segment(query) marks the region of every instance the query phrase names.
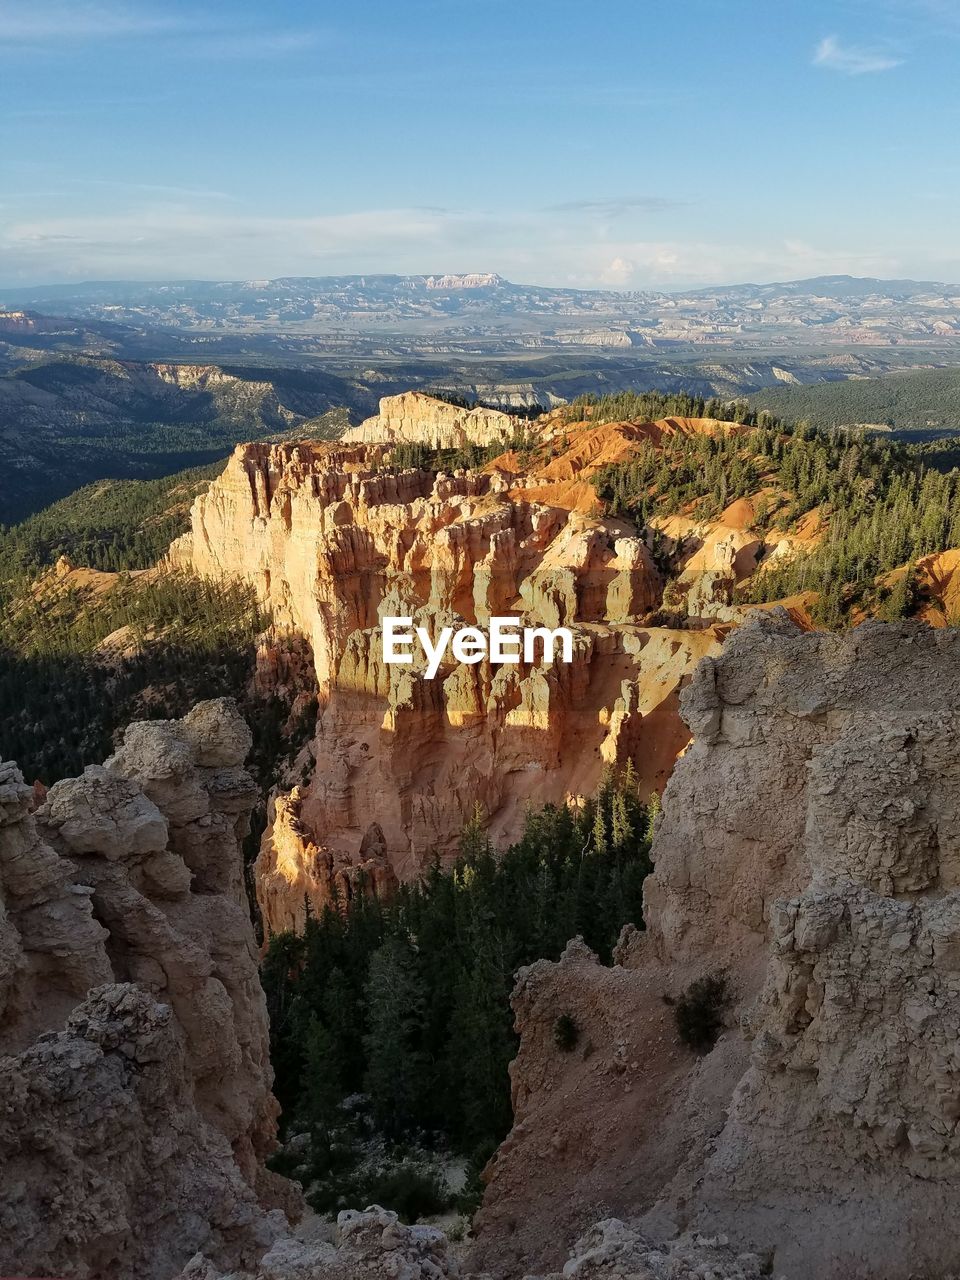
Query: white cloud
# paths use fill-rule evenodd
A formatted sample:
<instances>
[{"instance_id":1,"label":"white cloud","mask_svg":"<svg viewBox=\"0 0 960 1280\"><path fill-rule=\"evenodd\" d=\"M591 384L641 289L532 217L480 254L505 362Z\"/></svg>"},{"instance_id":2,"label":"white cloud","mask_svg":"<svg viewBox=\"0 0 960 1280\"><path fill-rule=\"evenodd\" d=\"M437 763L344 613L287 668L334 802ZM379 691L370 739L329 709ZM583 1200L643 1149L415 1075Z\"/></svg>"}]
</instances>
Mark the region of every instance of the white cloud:
<instances>
[{"instance_id":1,"label":"white cloud","mask_svg":"<svg viewBox=\"0 0 960 1280\"><path fill-rule=\"evenodd\" d=\"M201 9L177 12L156 3L153 8L120 0L77 0L72 4L57 0L40 0L31 8L21 0L0 0L0 46L48 47L178 35L183 38L177 48L184 54L209 58L267 58L296 54L314 46L320 38L318 30L298 30L243 24Z\"/></svg>"},{"instance_id":2,"label":"white cloud","mask_svg":"<svg viewBox=\"0 0 960 1280\"><path fill-rule=\"evenodd\" d=\"M37 43L111 39L154 34L182 30L187 25L184 18L120 4L39 2L31 5L0 0L0 43Z\"/></svg>"},{"instance_id":3,"label":"white cloud","mask_svg":"<svg viewBox=\"0 0 960 1280\"><path fill-rule=\"evenodd\" d=\"M595 234L575 216L565 222L555 214L403 207L304 217L246 215L227 206L205 205L198 210L193 199L159 195L138 211L28 219L10 212L0 218L0 285L83 278L184 278L228 279L383 272L435 273L494 270L518 282L590 287L683 289L709 283L781 280L825 274L884 276L914 274L921 266L866 247L832 248L803 243L614 238ZM927 278L938 275L932 250Z\"/></svg>"},{"instance_id":4,"label":"white cloud","mask_svg":"<svg viewBox=\"0 0 960 1280\"><path fill-rule=\"evenodd\" d=\"M589 215L600 215L608 218L617 217L632 213L661 213L683 208L686 202L675 198L656 195L644 195L642 196L616 196L600 199L588 199L569 201L550 206L545 211L552 213L577 213Z\"/></svg>"},{"instance_id":5,"label":"white cloud","mask_svg":"<svg viewBox=\"0 0 960 1280\"><path fill-rule=\"evenodd\" d=\"M634 277L636 270L636 266L634 262L618 255L604 268L600 275L601 282L616 287L621 287L628 284Z\"/></svg>"},{"instance_id":6,"label":"white cloud","mask_svg":"<svg viewBox=\"0 0 960 1280\"><path fill-rule=\"evenodd\" d=\"M814 65L849 75L858 75L881 72L892 69L902 64L902 60L882 50L860 46L842 44L837 37L832 35L824 38L816 48L813 58Z\"/></svg>"}]
</instances>

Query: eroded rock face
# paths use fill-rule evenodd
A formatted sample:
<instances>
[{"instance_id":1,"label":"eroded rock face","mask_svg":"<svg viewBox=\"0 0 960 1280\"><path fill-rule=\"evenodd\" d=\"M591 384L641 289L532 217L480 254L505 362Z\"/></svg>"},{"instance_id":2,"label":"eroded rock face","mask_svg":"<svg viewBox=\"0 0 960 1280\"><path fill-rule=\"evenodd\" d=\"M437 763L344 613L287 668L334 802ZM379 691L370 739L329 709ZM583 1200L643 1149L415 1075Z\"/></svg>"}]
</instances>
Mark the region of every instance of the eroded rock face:
<instances>
[{"instance_id":1,"label":"eroded rock face","mask_svg":"<svg viewBox=\"0 0 960 1280\"><path fill-rule=\"evenodd\" d=\"M466 409L418 392L409 392L380 399L378 414L344 433L343 443L373 443L387 441L394 443L418 443L434 448L458 448L471 444L485 446L493 444L506 445L521 426L521 420L501 411L480 407Z\"/></svg>"},{"instance_id":2,"label":"eroded rock face","mask_svg":"<svg viewBox=\"0 0 960 1280\"><path fill-rule=\"evenodd\" d=\"M255 1272L224 1274L198 1254L176 1280L447 1280L490 1280L489 1276L463 1273L442 1233L429 1226L404 1227L393 1213L374 1206L362 1212L348 1211L339 1214L335 1244L313 1244L289 1237L277 1241L262 1258ZM541 1276L517 1271L510 1280L552 1280L759 1280L768 1273L757 1254L736 1251L723 1236L709 1238L692 1233L663 1244L654 1243L634 1226L613 1218L598 1222L576 1242L562 1270Z\"/></svg>"},{"instance_id":3,"label":"eroded rock face","mask_svg":"<svg viewBox=\"0 0 960 1280\"><path fill-rule=\"evenodd\" d=\"M272 1095L265 1002L258 978L255 941L243 892L240 847L257 790L243 767L251 734L231 701L201 703L184 720L131 724L115 757L51 788L37 813L30 812L33 795L13 765L0 766L0 1049L0 1141L0 1272L166 1279L200 1247L228 1264L255 1259L279 1232L284 1217L270 1207L297 1203L286 1184L265 1171L263 1161L273 1148L277 1107Z\"/></svg>"},{"instance_id":4,"label":"eroded rock face","mask_svg":"<svg viewBox=\"0 0 960 1280\"><path fill-rule=\"evenodd\" d=\"M307 637L314 657L320 711L303 784L292 808L280 796L259 864L260 901L269 929L302 919L304 894L318 909L329 899L331 876L366 861L371 839L400 879L415 875L436 856L455 857L462 828L481 804L493 839L504 845L519 836L527 807L592 793L605 766L632 761L645 791L661 788L688 735L677 714L677 690L701 656L719 647L717 629L681 630L645 625L662 600L662 581L648 548L627 523L580 509L596 499L585 478L590 468L632 449L645 428L594 429L534 478L504 466L453 475L384 469L387 444L247 445L237 449L224 473L194 505L191 534L173 544L171 560L206 575L241 577L253 585L280 625ZM531 627L569 627L574 633L574 662L544 661L539 652L532 663L463 665L447 655L435 679L426 679L426 660L417 646L411 667L383 662L382 618L410 617L436 638L443 626L486 625L492 615L508 615Z\"/></svg>"},{"instance_id":5,"label":"eroded rock face","mask_svg":"<svg viewBox=\"0 0 960 1280\"><path fill-rule=\"evenodd\" d=\"M372 824L363 841L356 861L317 845L301 821L302 792L297 786L288 794L277 796L273 805L269 839L264 841L255 866L258 902L266 936L287 931L303 932L308 913L317 920L327 908L346 910L359 893L388 899L400 885L387 856L383 834L377 824Z\"/></svg>"},{"instance_id":6,"label":"eroded rock face","mask_svg":"<svg viewBox=\"0 0 960 1280\"><path fill-rule=\"evenodd\" d=\"M517 1125L491 1165L474 1264L507 1278L521 1262L562 1265L564 1247L598 1203L660 1240L686 1229L729 1236L733 1247L772 1255L773 1274L793 1280L857 1280L950 1274L960 1269L960 1245L936 1224L951 1220L960 1207L960 1070L954 1052L960 1033L960 888L960 716L960 633L871 622L843 636L799 632L781 612L757 617L729 638L720 656L703 661L681 702L695 739L667 786L645 899L646 932L626 931L612 968L605 968L580 944L572 944L559 964L539 963L521 973L514 999L523 1044L512 1072ZM726 968L734 997L717 1047L700 1059L679 1043L669 1005L693 978ZM580 1035L572 1053L558 1051L551 1032L560 1012L572 1017Z\"/></svg>"}]
</instances>

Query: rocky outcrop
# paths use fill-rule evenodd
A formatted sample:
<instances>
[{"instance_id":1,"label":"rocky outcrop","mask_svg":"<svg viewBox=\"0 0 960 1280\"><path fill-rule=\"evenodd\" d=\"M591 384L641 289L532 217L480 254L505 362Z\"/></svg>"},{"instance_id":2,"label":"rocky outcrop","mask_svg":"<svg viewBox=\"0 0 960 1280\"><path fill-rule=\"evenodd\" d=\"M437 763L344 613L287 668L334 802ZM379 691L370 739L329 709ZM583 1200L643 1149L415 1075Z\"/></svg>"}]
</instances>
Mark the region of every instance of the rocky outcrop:
<instances>
[{"instance_id":1,"label":"rocky outcrop","mask_svg":"<svg viewBox=\"0 0 960 1280\"><path fill-rule=\"evenodd\" d=\"M362 841L355 861L315 843L301 819L302 790L296 786L290 793L278 795L273 804L268 838L263 843L255 867L258 900L264 931L267 936L284 931L303 932L308 914L318 919L327 908L344 911L358 894L388 899L399 886L399 881L387 857L383 833L376 823L372 823Z\"/></svg>"},{"instance_id":2,"label":"rocky outcrop","mask_svg":"<svg viewBox=\"0 0 960 1280\"><path fill-rule=\"evenodd\" d=\"M470 444L485 446L493 444L506 446L522 425L519 419L498 410L483 407L463 408L418 392L407 392L380 399L378 414L366 420L357 427L348 429L342 437L342 443L416 443L439 449L461 448Z\"/></svg>"},{"instance_id":3,"label":"rocky outcrop","mask_svg":"<svg viewBox=\"0 0 960 1280\"><path fill-rule=\"evenodd\" d=\"M374 1206L364 1212L346 1211L339 1214L335 1243L311 1243L290 1237L279 1239L263 1257L255 1271L225 1275L200 1254L192 1260L176 1280L446 1280L490 1280L487 1276L463 1273L441 1231L428 1226L402 1226L394 1214ZM736 1251L723 1236L711 1238L692 1234L664 1243L654 1243L634 1226L613 1218L598 1223L576 1242L562 1271L540 1276L525 1274L522 1280L707 1280L759 1280L768 1273L757 1254ZM519 1271L511 1280L521 1280Z\"/></svg>"},{"instance_id":4,"label":"rocky outcrop","mask_svg":"<svg viewBox=\"0 0 960 1280\"><path fill-rule=\"evenodd\" d=\"M0 333L11 333L16 334L45 332L49 328L53 328L53 323L33 312L23 311L0 310Z\"/></svg>"},{"instance_id":5,"label":"rocky outcrop","mask_svg":"<svg viewBox=\"0 0 960 1280\"><path fill-rule=\"evenodd\" d=\"M512 1071L516 1126L491 1166L474 1264L504 1278L538 1261L562 1265L565 1245L600 1205L659 1240L685 1230L729 1236L733 1247L772 1257L772 1273L790 1280L857 1280L950 1274L960 1268L960 1246L935 1224L950 1220L960 1206L960 1133L956 1101L960 1081L953 1051L960 1029L960 981L955 941L960 920L960 715L960 634L913 625L869 623L845 635L802 633L777 610L732 633L719 657L705 659L681 701L694 740L667 785L645 897L646 932L626 931L611 969L574 943L558 964L539 963L521 973L514 1000L522 1044ZM698 1058L679 1041L670 1005L693 979L725 968L733 998L717 1047ZM579 1028L573 1052L559 1051L551 1032L561 1012Z\"/></svg>"},{"instance_id":6,"label":"rocky outcrop","mask_svg":"<svg viewBox=\"0 0 960 1280\"><path fill-rule=\"evenodd\" d=\"M562 1271L543 1277L528 1276L524 1280L707 1280L759 1280L768 1273L761 1258L751 1252L736 1252L723 1235L711 1238L691 1234L665 1243L657 1243L647 1238L634 1227L617 1219L607 1219L598 1223L576 1243Z\"/></svg>"},{"instance_id":7,"label":"rocky outcrop","mask_svg":"<svg viewBox=\"0 0 960 1280\"><path fill-rule=\"evenodd\" d=\"M202 1253L195 1256L176 1280L445 1280L460 1277L460 1268L449 1252L448 1243L442 1232L427 1225L404 1226L395 1213L373 1206L365 1211L345 1210L338 1215L335 1241L315 1243L288 1236L280 1238L262 1258L255 1270L223 1274Z\"/></svg>"},{"instance_id":8,"label":"rocky outcrop","mask_svg":"<svg viewBox=\"0 0 960 1280\"><path fill-rule=\"evenodd\" d=\"M113 758L52 787L34 814L34 794L12 764L0 765L0 1053L0 1240L0 1270L5 1273L166 1280L200 1248L230 1266L259 1257L285 1221L273 1206L296 1204L287 1185L265 1171L263 1161L273 1148L277 1107L271 1093L266 1007L258 979L255 941L243 890L240 848L257 790L243 765L252 737L232 702L202 702L182 721L133 723Z\"/></svg>"},{"instance_id":9,"label":"rocky outcrop","mask_svg":"<svg viewBox=\"0 0 960 1280\"><path fill-rule=\"evenodd\" d=\"M430 276L425 278L424 285L427 290L451 290L493 288L504 285L506 282L503 277L495 273L468 273L466 274L447 274L440 276Z\"/></svg>"},{"instance_id":10,"label":"rocky outcrop","mask_svg":"<svg viewBox=\"0 0 960 1280\"><path fill-rule=\"evenodd\" d=\"M454 856L463 825L481 804L493 839L503 843L518 837L527 807L591 793L607 765L632 762L646 791L661 788L688 736L676 713L678 688L703 654L715 651L720 635L712 628L677 630L647 625L662 600L662 578L645 543L625 521L603 518L582 501L591 469L650 435L639 428L598 438L596 428L532 476L521 472L509 455L487 471L450 474L384 469L384 445L246 445L237 450L223 474L193 506L192 532L171 547L171 562L210 576L240 577L253 585L278 626L302 633L312 648L320 707L307 773L296 801L296 841L282 801L259 862L260 901L267 923L302 919L305 896L317 907L330 898L330 880L378 851L400 879L414 875L437 855ZM446 660L432 680L420 655L411 666L387 665L383 659L382 618L410 616L435 636L442 626L485 625L493 615L508 615L529 626L570 627L574 634L574 661L468 665ZM683 419L650 427L664 435L694 429Z\"/></svg>"}]
</instances>

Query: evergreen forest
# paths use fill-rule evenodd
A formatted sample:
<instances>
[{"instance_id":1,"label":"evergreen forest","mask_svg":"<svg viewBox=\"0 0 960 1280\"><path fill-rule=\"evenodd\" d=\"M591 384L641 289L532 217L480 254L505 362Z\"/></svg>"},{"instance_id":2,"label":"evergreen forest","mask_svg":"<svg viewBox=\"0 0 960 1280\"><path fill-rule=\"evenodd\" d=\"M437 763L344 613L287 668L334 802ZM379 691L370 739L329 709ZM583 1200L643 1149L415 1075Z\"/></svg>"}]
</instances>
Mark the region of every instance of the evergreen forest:
<instances>
[{"instance_id":1,"label":"evergreen forest","mask_svg":"<svg viewBox=\"0 0 960 1280\"><path fill-rule=\"evenodd\" d=\"M528 813L520 840L505 851L495 852L486 837L481 811L464 829L459 860L450 870L434 864L421 880L405 884L389 902L358 894L348 912L329 907L320 918L308 918L304 934L272 937L262 973L270 1014L275 1085L288 1134L309 1134L307 1149L280 1157L281 1166L304 1181L313 1207L325 1212L384 1193L380 1181L390 1178L394 1202L426 1212L445 1206L437 1177L409 1165L404 1154L417 1149L459 1155L468 1161L470 1176L460 1207L472 1209L478 1190L477 1175L512 1123L507 1066L518 1049L509 1000L517 968L543 958L557 960L569 940L579 934L607 964L624 923L642 924L642 883L648 871L652 810L640 802L631 769L606 775L596 795L578 809L548 805ZM571 1052L582 1033L565 1009L556 1009L555 1052ZM380 1149L380 1162L368 1160L371 1145Z\"/></svg>"}]
</instances>

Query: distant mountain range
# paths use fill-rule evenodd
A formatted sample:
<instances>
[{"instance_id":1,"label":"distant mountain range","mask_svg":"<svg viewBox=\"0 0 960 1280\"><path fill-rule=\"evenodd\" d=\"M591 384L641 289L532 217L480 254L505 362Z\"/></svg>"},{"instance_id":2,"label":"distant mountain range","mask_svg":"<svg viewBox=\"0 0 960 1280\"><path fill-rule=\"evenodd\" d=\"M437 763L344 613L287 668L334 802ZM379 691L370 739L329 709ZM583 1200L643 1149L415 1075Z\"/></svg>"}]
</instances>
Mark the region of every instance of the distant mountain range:
<instances>
[{"instance_id":1,"label":"distant mountain range","mask_svg":"<svg viewBox=\"0 0 960 1280\"><path fill-rule=\"evenodd\" d=\"M621 348L677 347L692 343L730 347L838 345L924 345L960 341L960 287L943 283L830 276L782 283L719 286L680 293L596 291L515 284L491 272L466 275L303 277L241 281L97 282L0 289L0 304L10 310L40 309L92 322L111 322L195 334L249 334L320 335L346 342L378 335L422 339L442 334L448 340L475 341L487 353L493 344L528 348L554 345Z\"/></svg>"},{"instance_id":2,"label":"distant mountain range","mask_svg":"<svg viewBox=\"0 0 960 1280\"><path fill-rule=\"evenodd\" d=\"M555 405L585 393L641 389L736 397L784 386L799 393L780 407L790 416L836 415L908 428L955 427L954 400L942 379L892 403L887 387L841 392L824 401L803 392L804 385L869 378L903 369L960 367L960 288L937 283L828 277L778 284L727 286L678 294L574 290L514 284L490 272L464 276L363 276L230 282L96 282L0 292L0 458L9 482L0 488L0 522L18 519L85 482L103 477L152 477L221 457L236 441L295 431L325 436L374 411L379 396L414 388L450 392L510 409Z\"/></svg>"}]
</instances>

